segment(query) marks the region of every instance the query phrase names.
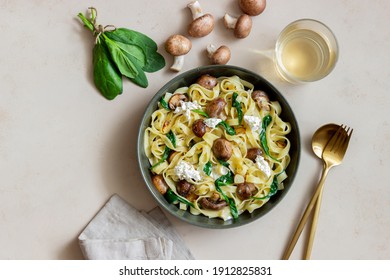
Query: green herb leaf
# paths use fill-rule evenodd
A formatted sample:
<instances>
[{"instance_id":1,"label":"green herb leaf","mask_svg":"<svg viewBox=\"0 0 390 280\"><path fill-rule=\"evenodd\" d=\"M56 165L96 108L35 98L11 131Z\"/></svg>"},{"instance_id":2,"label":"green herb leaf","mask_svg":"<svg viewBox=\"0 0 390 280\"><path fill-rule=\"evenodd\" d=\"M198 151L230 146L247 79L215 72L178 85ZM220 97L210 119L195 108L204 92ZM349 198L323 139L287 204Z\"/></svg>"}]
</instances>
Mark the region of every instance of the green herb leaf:
<instances>
[{"instance_id":1,"label":"green herb leaf","mask_svg":"<svg viewBox=\"0 0 390 280\"><path fill-rule=\"evenodd\" d=\"M163 108L169 111L170 111L170 109L168 103L165 101L164 96L160 99L160 103Z\"/></svg>"},{"instance_id":2,"label":"green herb leaf","mask_svg":"<svg viewBox=\"0 0 390 280\"><path fill-rule=\"evenodd\" d=\"M122 75L123 75L130 78L135 78L138 74L136 67L129 57L127 53L125 52L120 48L118 46L114 41L108 39L104 40L109 51L112 59L114 61Z\"/></svg>"},{"instance_id":3,"label":"green herb leaf","mask_svg":"<svg viewBox=\"0 0 390 280\"><path fill-rule=\"evenodd\" d=\"M221 186L230 185L234 183L234 176L233 172L229 169L229 171L227 174L220 177L215 181L216 190L220 193L228 204L230 208L231 213L234 219L237 219L239 215L238 216L238 212L234 199L230 198L225 194L221 188ZM229 163L226 163L228 168L229 167ZM222 165L226 166L225 164Z\"/></svg>"},{"instance_id":4,"label":"green herb leaf","mask_svg":"<svg viewBox=\"0 0 390 280\"><path fill-rule=\"evenodd\" d=\"M209 160L204 166L203 169L204 173L208 175L209 176L211 175L212 171L212 164Z\"/></svg>"},{"instance_id":5,"label":"green herb leaf","mask_svg":"<svg viewBox=\"0 0 390 280\"><path fill-rule=\"evenodd\" d=\"M167 134L168 139L169 139L174 147L175 149L176 147L176 139L175 135L172 131L171 129Z\"/></svg>"},{"instance_id":6,"label":"green herb leaf","mask_svg":"<svg viewBox=\"0 0 390 280\"><path fill-rule=\"evenodd\" d=\"M191 207L195 207L194 206L191 202L184 198L180 196L179 196L175 193L169 188L166 193L165 196L166 200L170 203L176 203L178 201L183 203Z\"/></svg>"},{"instance_id":7,"label":"green herb leaf","mask_svg":"<svg viewBox=\"0 0 390 280\"><path fill-rule=\"evenodd\" d=\"M240 125L242 123L243 115L242 109L241 107L241 103L237 101L238 94L235 92L233 93L232 102L232 106L236 108L239 122Z\"/></svg>"},{"instance_id":8,"label":"green herb leaf","mask_svg":"<svg viewBox=\"0 0 390 280\"><path fill-rule=\"evenodd\" d=\"M152 170L157 166L164 162L166 160L167 160L170 154L171 150L170 148L166 146L162 157L159 161L150 167L150 170Z\"/></svg>"},{"instance_id":9,"label":"green herb leaf","mask_svg":"<svg viewBox=\"0 0 390 280\"><path fill-rule=\"evenodd\" d=\"M143 70L147 72L154 72L159 70L165 67L165 60L163 56L157 52L157 45L152 39L145 35L139 32L132 30L124 28L118 28L111 32L107 32L106 36L113 40L127 44L131 44L140 47L143 51L146 57L146 63L143 67Z\"/></svg>"},{"instance_id":10,"label":"green herb leaf","mask_svg":"<svg viewBox=\"0 0 390 280\"><path fill-rule=\"evenodd\" d=\"M192 111L207 118L209 118L208 114L205 112L199 109L196 109L192 110Z\"/></svg>"},{"instance_id":11,"label":"green herb leaf","mask_svg":"<svg viewBox=\"0 0 390 280\"><path fill-rule=\"evenodd\" d=\"M110 58L107 50L103 44L99 43L94 46L93 53L93 67L94 81L96 86L103 96L109 100L114 99L118 95L122 93L122 78L120 72Z\"/></svg>"},{"instance_id":12,"label":"green herb leaf","mask_svg":"<svg viewBox=\"0 0 390 280\"><path fill-rule=\"evenodd\" d=\"M234 128L233 128L226 123L225 121L222 121L217 125L223 127L229 135L234 135L236 134Z\"/></svg>"},{"instance_id":13,"label":"green herb leaf","mask_svg":"<svg viewBox=\"0 0 390 280\"><path fill-rule=\"evenodd\" d=\"M272 121L272 117L269 115L267 115L263 118L262 123L262 129L260 133L260 142L263 149L267 156L268 156L274 160L279 162L280 161L270 155L269 149L266 136L266 130L269 125Z\"/></svg>"},{"instance_id":14,"label":"green herb leaf","mask_svg":"<svg viewBox=\"0 0 390 280\"><path fill-rule=\"evenodd\" d=\"M279 184L277 178L277 177L280 174L276 175L275 175L271 184L270 188L270 192L266 196L262 197L252 197L252 199L261 200L267 199L269 198L277 193Z\"/></svg>"}]
</instances>

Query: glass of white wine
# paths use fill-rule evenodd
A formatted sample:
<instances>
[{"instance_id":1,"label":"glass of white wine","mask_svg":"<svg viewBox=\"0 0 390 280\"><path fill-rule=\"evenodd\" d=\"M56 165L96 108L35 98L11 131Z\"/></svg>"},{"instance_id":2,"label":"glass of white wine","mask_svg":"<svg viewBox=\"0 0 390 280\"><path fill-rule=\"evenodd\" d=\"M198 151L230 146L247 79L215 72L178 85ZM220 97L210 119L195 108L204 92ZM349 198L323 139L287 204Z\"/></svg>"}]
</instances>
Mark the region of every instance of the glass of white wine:
<instances>
[{"instance_id":1,"label":"glass of white wine","mask_svg":"<svg viewBox=\"0 0 390 280\"><path fill-rule=\"evenodd\" d=\"M331 30L324 24L316 20L310 19L301 19L291 23L283 29L277 40L275 48L275 64L278 74L286 81L297 84L319 80L328 75L335 67L338 57L338 44L335 36Z\"/></svg>"}]
</instances>

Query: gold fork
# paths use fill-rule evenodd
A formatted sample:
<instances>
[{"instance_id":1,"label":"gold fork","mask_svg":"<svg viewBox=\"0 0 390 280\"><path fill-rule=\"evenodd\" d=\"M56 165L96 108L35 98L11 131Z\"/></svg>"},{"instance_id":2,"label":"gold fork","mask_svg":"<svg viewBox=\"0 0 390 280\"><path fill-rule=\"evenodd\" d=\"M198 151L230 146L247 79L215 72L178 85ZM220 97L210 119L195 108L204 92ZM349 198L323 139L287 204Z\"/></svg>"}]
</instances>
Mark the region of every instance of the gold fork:
<instances>
[{"instance_id":1,"label":"gold fork","mask_svg":"<svg viewBox=\"0 0 390 280\"><path fill-rule=\"evenodd\" d=\"M306 224L316 202L323 188L325 180L328 174L330 169L334 166L341 164L347 149L348 145L353 129L348 128L343 125L341 125L329 142L325 148L322 156L324 161L324 169L316 190L309 203L307 206L305 211L290 242L282 258L284 260L289 258L294 248L303 229Z\"/></svg>"}]
</instances>

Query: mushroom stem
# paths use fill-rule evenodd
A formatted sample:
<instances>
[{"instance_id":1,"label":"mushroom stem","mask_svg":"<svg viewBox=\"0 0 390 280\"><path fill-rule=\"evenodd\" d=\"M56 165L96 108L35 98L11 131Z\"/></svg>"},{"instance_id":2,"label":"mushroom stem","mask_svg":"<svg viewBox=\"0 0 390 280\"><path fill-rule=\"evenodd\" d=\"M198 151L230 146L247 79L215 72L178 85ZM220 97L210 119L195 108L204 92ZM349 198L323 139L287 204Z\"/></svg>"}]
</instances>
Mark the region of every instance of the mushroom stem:
<instances>
[{"instance_id":1,"label":"mushroom stem","mask_svg":"<svg viewBox=\"0 0 390 280\"><path fill-rule=\"evenodd\" d=\"M192 14L193 20L194 20L202 16L203 16L202 8L201 7L199 2L198 1L194 1L190 3L187 6L190 10Z\"/></svg>"},{"instance_id":2,"label":"mushroom stem","mask_svg":"<svg viewBox=\"0 0 390 280\"><path fill-rule=\"evenodd\" d=\"M184 56L186 55L181 55L179 56L174 56L174 60L172 66L170 68L171 70L179 72L182 68L184 64Z\"/></svg>"},{"instance_id":3,"label":"mushroom stem","mask_svg":"<svg viewBox=\"0 0 390 280\"><path fill-rule=\"evenodd\" d=\"M225 26L229 29L234 29L236 26L238 19L237 17L234 17L227 13L224 16L224 20Z\"/></svg>"},{"instance_id":4,"label":"mushroom stem","mask_svg":"<svg viewBox=\"0 0 390 280\"><path fill-rule=\"evenodd\" d=\"M211 44L209 44L209 46L208 44L206 48L208 56L210 59L216 51L217 49L217 47L215 45Z\"/></svg>"}]
</instances>

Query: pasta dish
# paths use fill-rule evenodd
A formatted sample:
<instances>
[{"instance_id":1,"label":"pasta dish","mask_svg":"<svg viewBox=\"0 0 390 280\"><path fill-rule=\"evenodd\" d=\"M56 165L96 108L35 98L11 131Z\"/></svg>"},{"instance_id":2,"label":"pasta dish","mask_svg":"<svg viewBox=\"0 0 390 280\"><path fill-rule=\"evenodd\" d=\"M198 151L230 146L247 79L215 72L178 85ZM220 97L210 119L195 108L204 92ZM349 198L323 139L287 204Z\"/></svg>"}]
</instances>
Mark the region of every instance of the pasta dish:
<instances>
[{"instance_id":1,"label":"pasta dish","mask_svg":"<svg viewBox=\"0 0 390 280\"><path fill-rule=\"evenodd\" d=\"M151 122L144 135L144 149L149 160L153 183L160 193L171 203L177 204L180 209L186 210L195 215L201 214L211 218L220 218L224 220L237 219L241 213L247 211L251 213L262 206L283 187L283 181L288 177L285 171L290 161L290 142L287 136L291 129L291 125L280 118L281 108L279 102L270 100L266 92L255 88L252 84L235 76L218 78L208 75L203 75L193 84L165 93L151 117Z\"/></svg>"}]
</instances>

